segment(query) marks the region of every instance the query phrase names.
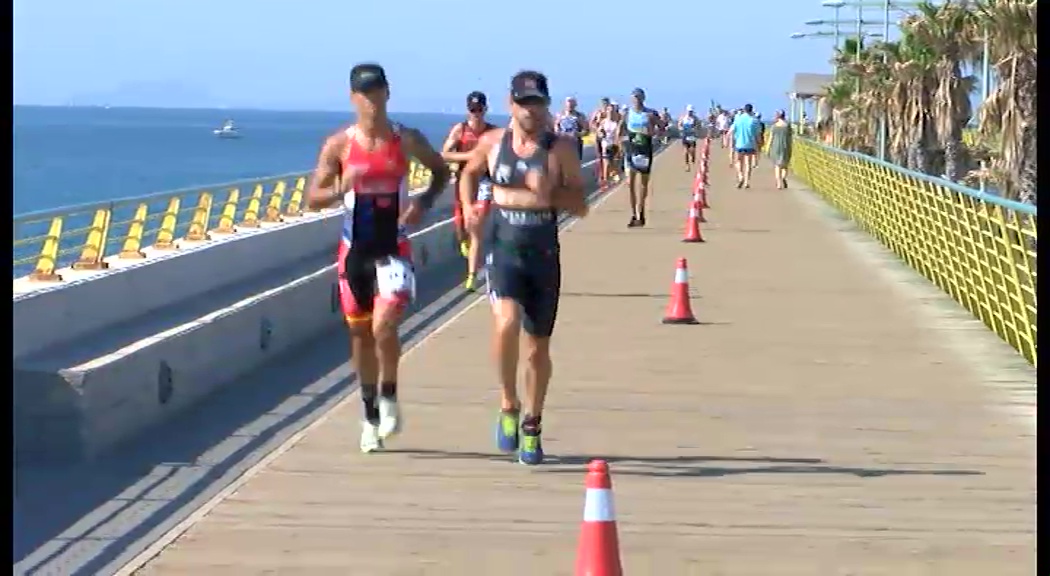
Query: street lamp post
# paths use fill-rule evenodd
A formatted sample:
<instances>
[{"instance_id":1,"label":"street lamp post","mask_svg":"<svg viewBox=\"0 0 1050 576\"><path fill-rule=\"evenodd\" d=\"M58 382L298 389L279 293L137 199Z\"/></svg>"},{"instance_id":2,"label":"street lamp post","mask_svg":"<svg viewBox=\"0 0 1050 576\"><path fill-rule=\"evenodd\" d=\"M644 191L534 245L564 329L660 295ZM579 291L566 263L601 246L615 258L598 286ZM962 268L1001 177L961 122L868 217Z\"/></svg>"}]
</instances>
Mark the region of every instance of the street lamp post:
<instances>
[{"instance_id":1,"label":"street lamp post","mask_svg":"<svg viewBox=\"0 0 1050 576\"><path fill-rule=\"evenodd\" d=\"M790 34L790 38L795 39L826 37L838 38L839 33L838 30L819 30L812 32L795 32ZM858 46L862 43L864 38L880 38L884 35L880 33L868 33L861 30L860 34L857 39ZM818 21L810 21L805 24L816 24ZM822 24L827 24L833 22L819 21ZM837 123L832 123L837 132ZM836 141L837 144L837 135L835 135Z\"/></svg>"}]
</instances>

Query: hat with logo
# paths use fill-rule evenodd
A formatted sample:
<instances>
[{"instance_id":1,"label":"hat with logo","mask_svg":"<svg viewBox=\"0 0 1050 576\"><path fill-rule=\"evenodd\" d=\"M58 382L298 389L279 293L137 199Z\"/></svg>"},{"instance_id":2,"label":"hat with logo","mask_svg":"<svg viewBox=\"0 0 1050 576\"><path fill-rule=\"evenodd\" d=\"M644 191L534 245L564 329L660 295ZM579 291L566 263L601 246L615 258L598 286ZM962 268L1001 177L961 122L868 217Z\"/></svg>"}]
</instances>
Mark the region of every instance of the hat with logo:
<instances>
[{"instance_id":1,"label":"hat with logo","mask_svg":"<svg viewBox=\"0 0 1050 576\"><path fill-rule=\"evenodd\" d=\"M539 98L549 102L550 100L548 84L546 76L541 73L534 71L521 71L511 79L511 97L515 102L519 102L535 98Z\"/></svg>"},{"instance_id":2,"label":"hat with logo","mask_svg":"<svg viewBox=\"0 0 1050 576\"><path fill-rule=\"evenodd\" d=\"M467 95L467 99L466 101L468 109L472 108L487 107L487 97L483 92L477 91L473 91Z\"/></svg>"},{"instance_id":3,"label":"hat with logo","mask_svg":"<svg viewBox=\"0 0 1050 576\"><path fill-rule=\"evenodd\" d=\"M387 88L389 85L384 70L380 65L372 63L365 63L356 65L351 69L350 76L350 86L352 92L366 92L380 88Z\"/></svg>"}]
</instances>

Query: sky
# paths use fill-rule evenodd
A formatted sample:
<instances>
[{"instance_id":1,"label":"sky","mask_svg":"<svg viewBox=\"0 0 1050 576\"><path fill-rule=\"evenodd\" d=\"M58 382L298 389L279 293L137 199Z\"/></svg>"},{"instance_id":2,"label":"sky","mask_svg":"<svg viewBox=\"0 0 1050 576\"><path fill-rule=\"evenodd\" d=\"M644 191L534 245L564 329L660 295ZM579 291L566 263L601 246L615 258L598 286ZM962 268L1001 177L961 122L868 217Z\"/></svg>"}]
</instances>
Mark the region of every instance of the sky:
<instances>
[{"instance_id":1,"label":"sky","mask_svg":"<svg viewBox=\"0 0 1050 576\"><path fill-rule=\"evenodd\" d=\"M791 32L830 29L803 25L803 21L833 17L833 10L820 6L820 0L760 0L714 3L679 0L541 0L494 2L451 0L354 1L333 0L14 0L14 104L341 110L347 108L347 76L352 64L373 60L385 66L392 88L391 110L402 112L460 112L471 89L487 92L493 111L502 112L511 75L524 68L535 69L547 74L555 101L574 94L588 110L603 95L624 102L633 87L646 89L649 105L681 110L688 103L705 110L712 100L731 108L751 101L760 112L784 108L794 72L830 73L831 38L790 39ZM739 41L744 25L749 31L746 41ZM879 18L878 9L872 9L869 18ZM844 19L856 9L843 9Z\"/></svg>"}]
</instances>

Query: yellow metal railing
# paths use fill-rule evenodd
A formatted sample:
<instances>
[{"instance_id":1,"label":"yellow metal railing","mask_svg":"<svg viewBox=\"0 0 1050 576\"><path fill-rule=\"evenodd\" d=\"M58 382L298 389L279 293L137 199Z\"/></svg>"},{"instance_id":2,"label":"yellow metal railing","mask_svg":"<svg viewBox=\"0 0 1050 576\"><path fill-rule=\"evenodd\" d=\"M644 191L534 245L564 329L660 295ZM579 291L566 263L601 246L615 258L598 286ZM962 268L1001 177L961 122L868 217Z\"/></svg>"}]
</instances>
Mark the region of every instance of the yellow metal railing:
<instances>
[{"instance_id":1,"label":"yellow metal railing","mask_svg":"<svg viewBox=\"0 0 1050 576\"><path fill-rule=\"evenodd\" d=\"M31 281L54 282L63 280L57 270L65 266L83 270L105 269L110 257L129 260L145 258L144 248L175 250L177 238L198 242L211 240L216 235L235 233L238 228L257 228L263 223L275 223L300 216L308 210L303 199L310 173L302 172L261 179L240 181L201 188L188 189L24 214L14 218L13 257L14 277L27 276ZM430 178L429 171L414 161L410 168L409 184L412 189L424 187Z\"/></svg>"},{"instance_id":2,"label":"yellow metal railing","mask_svg":"<svg viewBox=\"0 0 1050 576\"><path fill-rule=\"evenodd\" d=\"M871 157L831 147L803 138L795 138L791 171L836 208L893 251L902 259L966 308L1034 365L1037 351L1037 236L1035 207L1004 199L940 179L907 170Z\"/></svg>"}]
</instances>

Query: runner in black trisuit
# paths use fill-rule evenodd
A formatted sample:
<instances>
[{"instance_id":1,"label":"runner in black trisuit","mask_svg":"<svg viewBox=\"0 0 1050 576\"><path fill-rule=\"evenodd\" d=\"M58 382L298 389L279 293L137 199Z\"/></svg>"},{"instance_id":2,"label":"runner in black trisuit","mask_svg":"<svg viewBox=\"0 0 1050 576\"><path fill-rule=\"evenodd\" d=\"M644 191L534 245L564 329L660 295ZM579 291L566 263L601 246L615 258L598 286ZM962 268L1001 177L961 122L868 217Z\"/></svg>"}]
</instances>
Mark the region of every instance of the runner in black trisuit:
<instances>
[{"instance_id":1,"label":"runner in black trisuit","mask_svg":"<svg viewBox=\"0 0 1050 576\"><path fill-rule=\"evenodd\" d=\"M494 343L502 389L502 398L496 433L497 446L504 452L518 451L519 462L531 465L543 462L541 435L543 407L551 374L550 339L554 328L560 295L560 258L557 221L559 210L581 217L587 214L583 180L574 140L556 136L550 129L550 99L546 76L535 71L523 71L512 78L510 96L511 121L509 127L485 133L461 174L459 188L468 227L479 225L477 211L466 202L477 185L478 179L487 169L494 181L490 228L491 242L487 259L488 289L496 324ZM525 328L526 394L524 417L516 386L521 328Z\"/></svg>"}]
</instances>

